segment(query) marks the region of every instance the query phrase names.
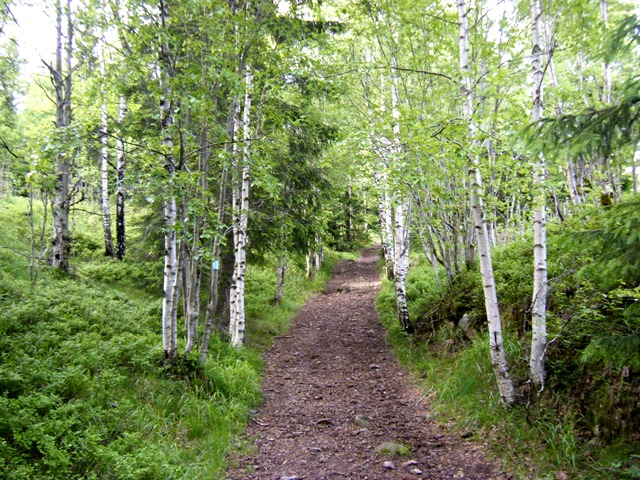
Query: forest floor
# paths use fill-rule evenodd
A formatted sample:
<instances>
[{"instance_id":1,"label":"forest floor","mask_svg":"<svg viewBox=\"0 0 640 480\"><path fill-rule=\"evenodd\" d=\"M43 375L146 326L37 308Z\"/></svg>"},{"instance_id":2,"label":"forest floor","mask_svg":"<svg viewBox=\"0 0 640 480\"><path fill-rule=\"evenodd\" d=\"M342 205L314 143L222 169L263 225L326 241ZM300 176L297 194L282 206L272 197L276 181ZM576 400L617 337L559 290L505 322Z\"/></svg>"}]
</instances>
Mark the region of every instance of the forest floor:
<instances>
[{"instance_id":1,"label":"forest floor","mask_svg":"<svg viewBox=\"0 0 640 480\"><path fill-rule=\"evenodd\" d=\"M399 365L385 339L385 334L373 305L379 288L378 248L365 249L357 261L343 261L337 266L324 294L312 299L300 310L288 335L278 338L266 358L267 366L263 387L265 402L247 426L244 451L233 455L227 475L228 480L252 479L267 480L399 479L506 479L511 477L502 471L500 465L486 457L487 446L481 440L472 438L471 433L451 433L430 419L429 397L417 386L411 374Z\"/></svg>"}]
</instances>

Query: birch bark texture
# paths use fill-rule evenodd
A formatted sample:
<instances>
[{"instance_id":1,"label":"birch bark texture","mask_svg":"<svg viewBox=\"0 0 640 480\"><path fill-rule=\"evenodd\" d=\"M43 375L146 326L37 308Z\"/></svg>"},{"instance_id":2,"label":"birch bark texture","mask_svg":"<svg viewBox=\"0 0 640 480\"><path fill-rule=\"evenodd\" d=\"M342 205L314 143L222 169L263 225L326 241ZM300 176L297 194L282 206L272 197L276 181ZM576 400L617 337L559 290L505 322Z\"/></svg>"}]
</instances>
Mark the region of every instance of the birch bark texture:
<instances>
[{"instance_id":1,"label":"birch bark texture","mask_svg":"<svg viewBox=\"0 0 640 480\"><path fill-rule=\"evenodd\" d=\"M393 280L394 264L394 252L392 213L388 181L388 155L391 145L387 139L376 134L373 121L374 115L372 104L368 94L366 96L367 109L369 120L369 136L373 152L377 155L378 161L375 166L373 174L376 187L378 208L378 221L380 228L380 235L382 247L382 252L385 263L385 275L388 280ZM385 76L380 75L380 89L381 93L380 112L384 116L385 108ZM365 57L368 66L374 60L371 52L367 51ZM367 94L369 91L370 78L368 72L365 77L365 83Z\"/></svg>"},{"instance_id":2,"label":"birch bark texture","mask_svg":"<svg viewBox=\"0 0 640 480\"><path fill-rule=\"evenodd\" d=\"M67 0L66 13L60 0L56 1L56 22L57 30L55 60L55 66L47 64L55 91L56 107L56 120L55 124L62 138L67 140L67 130L71 123L72 69L71 65L73 49L73 25L71 9L71 0ZM54 194L52 205L53 227L52 252L52 266L66 272L69 268L70 239L69 230L69 218L71 202L70 189L71 147L65 142L65 151L59 152L56 157L56 178ZM66 42L64 46L65 54L64 65L63 61L63 18L66 14L67 20L67 27Z\"/></svg>"},{"instance_id":3,"label":"birch bark texture","mask_svg":"<svg viewBox=\"0 0 640 480\"><path fill-rule=\"evenodd\" d=\"M395 256L394 263L394 283L398 321L405 332L412 333L413 329L409 316L406 288L406 279L409 269L410 223L409 219L410 211L410 196L400 189L394 207L394 252ZM402 153L400 133L399 86L399 80L397 72L397 55L393 57L393 67L391 71L392 79L391 87L393 130L394 137L393 142L393 153L394 161L398 161ZM394 37L398 44L397 32Z\"/></svg>"},{"instance_id":4,"label":"birch bark texture","mask_svg":"<svg viewBox=\"0 0 640 480\"><path fill-rule=\"evenodd\" d=\"M532 302L532 333L531 352L529 364L530 378L534 386L541 392L544 388L544 358L547 340L546 323L547 282L546 213L544 184L546 167L544 158L541 153L537 159L534 168L535 207L533 213L534 257L533 295ZM531 0L532 40L532 122L538 122L542 117L543 106L542 101L543 77L541 37L542 8L540 0Z\"/></svg>"},{"instance_id":5,"label":"birch bark texture","mask_svg":"<svg viewBox=\"0 0 640 480\"><path fill-rule=\"evenodd\" d=\"M163 347L166 358L172 359L177 356L177 308L179 271L178 266L178 247L176 227L177 211L175 188L175 180L176 168L173 150L173 137L172 133L173 117L171 101L172 92L169 83L170 54L168 43L164 39L161 45L160 74L160 87L161 91L160 110L161 119L160 130L164 166L167 178L167 190L163 208L165 233L164 238L165 251L163 281L162 328ZM169 17L167 0L160 0L160 10L161 30L166 30Z\"/></svg>"},{"instance_id":6,"label":"birch bark texture","mask_svg":"<svg viewBox=\"0 0 640 480\"><path fill-rule=\"evenodd\" d=\"M471 148L471 164L469 173L470 181L470 190L472 214L478 247L485 305L488 322L491 359L501 398L504 404L509 405L515 401L515 393L506 358L503 342L501 318L498 302L491 255L489 238L482 197L482 180L479 157L474 153L475 129L473 118L473 99L469 66L469 31L467 6L464 0L457 0L457 4L459 27L459 62L462 79L462 93L464 101L463 114L468 123Z\"/></svg>"},{"instance_id":7,"label":"birch bark texture","mask_svg":"<svg viewBox=\"0 0 640 480\"><path fill-rule=\"evenodd\" d=\"M114 253L112 233L111 230L111 219L109 197L109 170L108 131L108 123L106 97L106 70L105 55L104 53L105 47L103 43L100 52L100 71L102 79L101 92L102 99L101 108L101 129L100 133L101 151L101 200L102 214L103 232L105 247L105 256L112 257Z\"/></svg>"},{"instance_id":8,"label":"birch bark texture","mask_svg":"<svg viewBox=\"0 0 640 480\"><path fill-rule=\"evenodd\" d=\"M239 347L243 345L245 337L245 308L244 301L247 247L248 243L247 227L249 208L250 167L249 161L251 142L251 109L253 77L250 65L245 65L245 94L242 120L243 138L244 143L241 158L235 157L239 160L235 166L233 173L236 177L232 194L232 206L234 213L234 251L235 257L232 281L232 298L230 302L230 322L229 331L232 347Z\"/></svg>"},{"instance_id":9,"label":"birch bark texture","mask_svg":"<svg viewBox=\"0 0 640 480\"><path fill-rule=\"evenodd\" d=\"M115 255L117 259L122 260L126 253L126 237L125 214L125 176L126 158L125 141L121 131L116 142L116 173L117 177L116 184L117 191L116 198L116 240ZM122 129L127 111L127 103L125 95L120 96L118 111L118 123Z\"/></svg>"}]
</instances>

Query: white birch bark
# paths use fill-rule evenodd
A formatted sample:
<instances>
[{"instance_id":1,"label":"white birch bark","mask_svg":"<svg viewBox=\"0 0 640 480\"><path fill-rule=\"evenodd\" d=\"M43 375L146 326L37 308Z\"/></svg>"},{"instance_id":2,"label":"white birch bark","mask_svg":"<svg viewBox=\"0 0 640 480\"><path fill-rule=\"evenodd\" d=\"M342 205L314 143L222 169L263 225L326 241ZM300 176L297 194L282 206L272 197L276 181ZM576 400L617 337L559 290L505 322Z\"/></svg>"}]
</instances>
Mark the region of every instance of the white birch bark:
<instances>
[{"instance_id":1,"label":"white birch bark","mask_svg":"<svg viewBox=\"0 0 640 480\"><path fill-rule=\"evenodd\" d=\"M394 207L394 237L395 241L394 245L395 261L394 283L396 298L396 304L399 323L405 331L411 333L413 330L409 316L405 282L409 269L409 244L410 234L409 230L410 196L400 191ZM392 76L392 83L391 88L392 100L393 135L394 133L393 150L396 158L401 154L400 135L399 88L399 81L396 68L397 58L393 58L394 67L391 72ZM396 33L395 38L397 45L398 41Z\"/></svg>"},{"instance_id":2,"label":"white birch bark","mask_svg":"<svg viewBox=\"0 0 640 480\"><path fill-rule=\"evenodd\" d=\"M377 154L380 160L374 172L374 179L376 184L378 196L378 218L380 226L380 231L383 255L385 262L386 278L391 281L394 277L395 263L393 232L393 217L388 179L388 156L391 145L387 138L377 138L374 133L373 128L373 124L371 124L371 140L373 149ZM381 115L383 116L386 110L385 99L385 80L384 75L381 75L380 80L381 99L380 108ZM371 120L373 117L373 112L370 108L369 115Z\"/></svg>"},{"instance_id":3,"label":"white birch bark","mask_svg":"<svg viewBox=\"0 0 640 480\"><path fill-rule=\"evenodd\" d=\"M482 180L478 157L472 152L471 158L472 162L470 170L470 184L472 214L477 240L486 310L489 330L491 358L494 372L502 401L508 405L514 402L515 398L513 383L510 376L503 344L501 319L498 303L488 234L482 198ZM460 37L459 42L460 68L462 76L462 91L464 99L464 118L469 122L469 132L472 148L475 135L475 129L473 121L473 101L468 61L468 52L469 32L467 10L464 0L457 0Z\"/></svg>"},{"instance_id":4,"label":"white birch bark","mask_svg":"<svg viewBox=\"0 0 640 480\"><path fill-rule=\"evenodd\" d=\"M178 246L176 229L177 209L174 187L175 173L175 160L173 152L173 138L171 130L173 122L173 115L171 103L171 91L168 81L169 50L167 45L164 41L162 45L160 72L160 85L162 97L160 103L161 127L161 140L163 149L164 165L167 175L167 191L163 209L165 232L164 238L165 250L163 284L162 327L163 349L167 358L175 358L177 354L177 308L178 286ZM168 19L168 9L167 0L160 0L161 27L165 30Z\"/></svg>"},{"instance_id":5,"label":"white birch bark","mask_svg":"<svg viewBox=\"0 0 640 480\"><path fill-rule=\"evenodd\" d=\"M57 40L55 58L55 66L47 65L51 75L56 97L56 126L66 139L66 130L71 122L71 104L72 74L71 63L73 44L73 27L71 15L71 0L67 1L67 35L65 47L65 53L66 73L63 64L63 18L65 14L60 0L56 1ZM56 179L54 195L52 205L53 227L52 254L52 267L68 272L69 264L70 237L69 232L70 194L69 190L71 155L70 151L58 153L56 160Z\"/></svg>"},{"instance_id":6,"label":"white birch bark","mask_svg":"<svg viewBox=\"0 0 640 480\"><path fill-rule=\"evenodd\" d=\"M116 204L116 242L115 255L120 261L124 258L126 251L125 207L125 187L124 182L125 178L126 154L124 139L121 132L117 139L116 144L117 159L116 160L117 185ZM127 112L127 104L125 96L121 94L120 99L118 113L118 122L122 126Z\"/></svg>"},{"instance_id":7,"label":"white birch bark","mask_svg":"<svg viewBox=\"0 0 640 480\"><path fill-rule=\"evenodd\" d=\"M319 248L315 255L315 263L314 267L316 272L321 270L323 259L323 247L319 247Z\"/></svg>"},{"instance_id":8,"label":"white birch bark","mask_svg":"<svg viewBox=\"0 0 640 480\"><path fill-rule=\"evenodd\" d=\"M544 389L544 358L547 340L546 325L547 279L546 222L545 190L544 192L545 166L544 156L540 155L534 166L534 174L535 202L533 214L534 252L534 267L532 313L532 334L531 353L529 365L531 381L540 392ZM532 38L532 76L533 80L532 97L532 122L538 122L542 116L542 84L543 80L542 57L540 30L542 11L539 0L531 0Z\"/></svg>"},{"instance_id":9,"label":"white birch bark","mask_svg":"<svg viewBox=\"0 0 640 480\"><path fill-rule=\"evenodd\" d=\"M104 43L100 51L100 70L102 78L101 95L102 95L101 114L101 129L100 133L101 151L101 199L102 215L103 231L105 247L105 256L112 257L114 252L111 228L111 221L109 197L109 169L108 146L108 140L107 136L108 130L107 119L106 90L105 86L106 80L106 67L104 55Z\"/></svg>"},{"instance_id":10,"label":"white birch bark","mask_svg":"<svg viewBox=\"0 0 640 480\"><path fill-rule=\"evenodd\" d=\"M250 66L246 65L245 70L245 94L242 124L244 141L240 171L233 173L241 175L236 184L237 191L233 195L235 202L234 208L237 208L237 223L234 228L235 261L232 282L234 286L234 301L232 313L230 320L230 329L231 345L235 347L243 346L245 335L245 313L244 300L247 240L247 229L249 205L249 176L250 172L249 163L251 128L250 120L252 85L253 78Z\"/></svg>"},{"instance_id":11,"label":"white birch bark","mask_svg":"<svg viewBox=\"0 0 640 480\"><path fill-rule=\"evenodd\" d=\"M406 278L409 271L409 227L410 201L404 199L397 204L394 211L395 225L395 269L394 284L396 299L396 303L398 320L404 331L412 334L413 328L409 316L406 289Z\"/></svg>"},{"instance_id":12,"label":"white birch bark","mask_svg":"<svg viewBox=\"0 0 640 480\"><path fill-rule=\"evenodd\" d=\"M239 102L236 101L232 107L231 134L232 141L231 158L231 199L232 223L234 262L232 277L229 290L229 316L230 320L229 327L229 337L233 338L235 327L233 323L237 316L236 310L237 310L236 294L237 286L235 280L235 274L236 270L235 263L237 244L239 222L240 186L239 174L240 164L239 157L240 153L239 148L239 138L238 134L240 125L240 114L241 108Z\"/></svg>"}]
</instances>

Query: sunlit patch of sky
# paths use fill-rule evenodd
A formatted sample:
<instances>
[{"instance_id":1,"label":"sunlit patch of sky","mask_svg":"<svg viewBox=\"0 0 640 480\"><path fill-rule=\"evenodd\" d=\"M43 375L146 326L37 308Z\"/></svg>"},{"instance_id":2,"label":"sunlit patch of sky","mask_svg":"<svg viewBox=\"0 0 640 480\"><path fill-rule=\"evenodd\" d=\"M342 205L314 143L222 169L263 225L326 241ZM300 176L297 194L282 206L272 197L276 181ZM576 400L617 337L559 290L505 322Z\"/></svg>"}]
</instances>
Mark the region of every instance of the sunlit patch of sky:
<instances>
[{"instance_id":1,"label":"sunlit patch of sky","mask_svg":"<svg viewBox=\"0 0 640 480\"><path fill-rule=\"evenodd\" d=\"M7 37L14 37L18 43L20 55L26 62L22 69L23 76L28 78L37 73L45 73L42 60L49 62L53 61L56 40L55 15L52 2L41 0L35 0L27 2L19 1L10 8L17 21L17 25L11 22L6 26ZM490 0L487 5L489 17L495 22L489 31L489 39L493 41L499 41L500 35L499 22L505 13L509 16L515 8L513 0ZM290 0L275 0L279 10L283 15L290 10ZM635 0L636 7L635 13L640 14L640 0ZM330 9L325 5L325 11L323 16L333 16ZM305 15L304 5L299 13ZM306 14L313 15L307 10ZM451 7L455 7L453 1Z\"/></svg>"},{"instance_id":2,"label":"sunlit patch of sky","mask_svg":"<svg viewBox=\"0 0 640 480\"><path fill-rule=\"evenodd\" d=\"M22 75L28 78L35 73L45 72L42 60L51 62L54 56L56 43L55 15L52 5L42 2L23 3L19 2L10 8L18 24L11 22L7 25L6 33L9 38L15 38L18 44L20 56L27 61L22 68Z\"/></svg>"}]
</instances>

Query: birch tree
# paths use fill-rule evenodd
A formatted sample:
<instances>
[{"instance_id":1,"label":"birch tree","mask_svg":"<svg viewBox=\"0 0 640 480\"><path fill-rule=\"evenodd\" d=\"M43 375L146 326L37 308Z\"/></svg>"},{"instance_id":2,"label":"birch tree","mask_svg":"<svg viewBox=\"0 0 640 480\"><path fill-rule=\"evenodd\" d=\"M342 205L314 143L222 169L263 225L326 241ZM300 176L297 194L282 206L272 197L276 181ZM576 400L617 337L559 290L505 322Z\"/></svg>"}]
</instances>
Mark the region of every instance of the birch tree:
<instances>
[{"instance_id":1,"label":"birch tree","mask_svg":"<svg viewBox=\"0 0 640 480\"><path fill-rule=\"evenodd\" d=\"M163 349L166 357L172 359L177 356L177 311L179 270L178 259L178 246L176 226L177 218L177 209L175 188L176 166L175 157L173 151L173 135L174 107L171 88L169 81L173 64L169 44L167 40L169 34L168 29L169 13L167 0L160 0L159 9L161 44L159 68L159 83L161 95L160 106L160 133L163 150L162 160L166 174L166 190L163 209L164 223L164 245L165 249L163 283L162 326Z\"/></svg>"},{"instance_id":2,"label":"birch tree","mask_svg":"<svg viewBox=\"0 0 640 480\"><path fill-rule=\"evenodd\" d=\"M409 317L406 289L406 279L409 269L410 223L409 217L411 206L411 197L404 192L402 186L396 195L396 201L394 209L394 252L395 256L394 267L394 284L398 319L402 327L406 332L410 333L414 330ZM400 135L399 84L397 68L397 51L393 57L393 63L391 71L392 79L391 89L393 130L393 159L398 162L402 154L401 140ZM397 31L394 38L397 47L398 42Z\"/></svg>"},{"instance_id":3,"label":"birch tree","mask_svg":"<svg viewBox=\"0 0 640 480\"><path fill-rule=\"evenodd\" d=\"M230 302L230 323L229 330L232 346L239 347L243 345L245 336L245 307L244 303L247 244L247 225L249 210L249 175L250 171L249 162L251 130L251 98L253 78L250 67L248 64L245 68L245 91L242 120L243 142L242 153L236 151L235 159L232 199L232 206L234 214L234 252L235 256L231 290L232 294Z\"/></svg>"},{"instance_id":4,"label":"birch tree","mask_svg":"<svg viewBox=\"0 0 640 480\"><path fill-rule=\"evenodd\" d=\"M532 333L531 354L529 363L531 380L536 388L542 392L544 385L544 357L547 339L546 328L547 276L546 221L545 191L544 184L546 167L543 155L539 154L534 167L535 204L533 214L534 254L534 268L532 310ZM532 97L532 122L538 122L542 116L542 89L543 77L541 35L542 12L540 0L531 0L532 42L532 76L533 80Z\"/></svg>"},{"instance_id":5,"label":"birch tree","mask_svg":"<svg viewBox=\"0 0 640 480\"><path fill-rule=\"evenodd\" d=\"M473 99L471 79L469 67L469 32L468 11L464 0L457 0L458 19L460 36L459 41L459 63L462 80L463 116L468 123L470 142L470 164L469 175L472 212L480 260L480 269L482 277L484 296L489 329L489 338L492 362L501 397L504 403L508 405L515 401L515 394L507 363L503 344L501 318L498 303L490 248L490 244L484 212L482 196L482 180L479 161L474 145L475 129L473 117Z\"/></svg>"},{"instance_id":6,"label":"birch tree","mask_svg":"<svg viewBox=\"0 0 640 480\"><path fill-rule=\"evenodd\" d=\"M105 249L105 256L112 257L114 253L111 226L111 220L109 196L109 172L110 168L109 159L107 111L106 96L106 84L105 46L102 45L99 53L100 71L102 79L101 86L101 90L102 103L100 109L101 129L100 127L101 159L101 196L102 218Z\"/></svg>"},{"instance_id":7,"label":"birch tree","mask_svg":"<svg viewBox=\"0 0 640 480\"><path fill-rule=\"evenodd\" d=\"M55 8L56 12L56 40L55 65L45 63L50 73L51 82L54 88L56 104L56 119L55 124L61 139L60 151L56 157L56 178L52 209L53 219L52 266L63 271L68 271L69 267L70 241L69 226L69 216L71 205L70 180L71 171L71 160L74 154L70 141L69 129L72 118L71 102L72 88L73 24L71 5L71 0L67 0L67 5L63 7L61 0L56 0ZM66 16L66 38L63 32L63 20Z\"/></svg>"},{"instance_id":8,"label":"birch tree","mask_svg":"<svg viewBox=\"0 0 640 480\"><path fill-rule=\"evenodd\" d=\"M118 122L121 131L119 133L116 140L116 216L116 242L115 255L117 259L122 260L126 253L126 234L125 211L125 191L126 147L122 131L123 125L127 112L127 101L125 96L121 94L119 98L118 117Z\"/></svg>"}]
</instances>

